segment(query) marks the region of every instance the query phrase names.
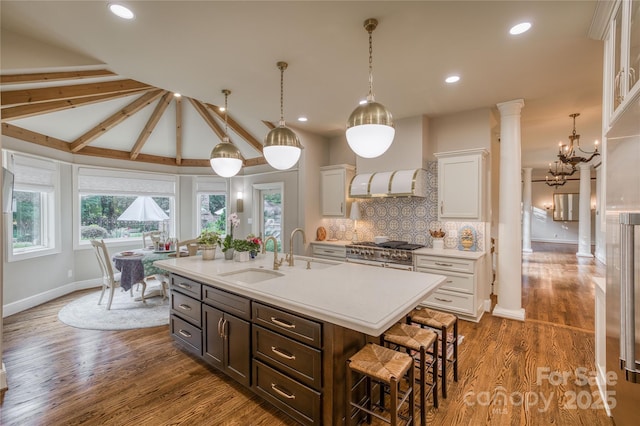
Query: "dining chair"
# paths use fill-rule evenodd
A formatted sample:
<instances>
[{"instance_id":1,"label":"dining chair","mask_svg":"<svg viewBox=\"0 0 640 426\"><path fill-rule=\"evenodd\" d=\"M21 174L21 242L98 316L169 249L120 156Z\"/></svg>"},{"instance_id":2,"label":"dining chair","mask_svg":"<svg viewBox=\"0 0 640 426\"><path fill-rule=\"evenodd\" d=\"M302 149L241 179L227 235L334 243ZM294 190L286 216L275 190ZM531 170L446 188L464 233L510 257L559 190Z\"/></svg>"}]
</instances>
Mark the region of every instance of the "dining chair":
<instances>
[{"instance_id":1,"label":"dining chair","mask_svg":"<svg viewBox=\"0 0 640 426\"><path fill-rule=\"evenodd\" d=\"M115 289L120 286L120 281L121 273L114 273L114 269L106 245L103 240L90 240L95 253L102 275L102 289L98 304L99 306L101 303L106 289L109 288L109 300L107 306L107 310L110 310ZM133 297L133 292L131 288L130 292ZM146 289L146 285L144 282L143 285Z\"/></svg>"},{"instance_id":2,"label":"dining chair","mask_svg":"<svg viewBox=\"0 0 640 426\"><path fill-rule=\"evenodd\" d=\"M155 242L160 241L161 232L159 231L151 231L147 232L143 232L142 239L143 244L143 248L146 248L150 246L153 246ZM149 244L147 243L147 239L149 239Z\"/></svg>"},{"instance_id":3,"label":"dining chair","mask_svg":"<svg viewBox=\"0 0 640 426\"><path fill-rule=\"evenodd\" d=\"M179 241L177 244L177 252L179 253L181 247L185 247L189 253L189 256L195 255L199 246L198 239L199 238L194 238L189 240Z\"/></svg>"}]
</instances>

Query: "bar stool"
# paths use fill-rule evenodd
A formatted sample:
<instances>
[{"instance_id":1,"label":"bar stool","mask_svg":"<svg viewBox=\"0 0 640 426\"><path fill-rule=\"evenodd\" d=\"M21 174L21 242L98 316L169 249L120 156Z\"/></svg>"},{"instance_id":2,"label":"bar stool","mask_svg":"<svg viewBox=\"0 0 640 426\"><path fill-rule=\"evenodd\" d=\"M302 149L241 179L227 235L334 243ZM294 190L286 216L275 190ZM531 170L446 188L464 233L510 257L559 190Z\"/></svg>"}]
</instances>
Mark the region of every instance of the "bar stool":
<instances>
[{"instance_id":1,"label":"bar stool","mask_svg":"<svg viewBox=\"0 0 640 426\"><path fill-rule=\"evenodd\" d=\"M426 426L426 399L432 394L434 408L438 407L437 391L438 377L438 357L434 355L430 357L431 361L427 361L427 352L429 351L433 354L438 354L438 337L436 332L418 327L400 323L393 326L381 336L381 343L383 346L388 345L394 345L396 350L403 348L410 354L412 350L420 357L417 359L419 372L420 398L421 425ZM427 383L426 378L426 373L430 368L432 372L432 378L431 383Z\"/></svg>"},{"instance_id":2,"label":"bar stool","mask_svg":"<svg viewBox=\"0 0 640 426\"><path fill-rule=\"evenodd\" d=\"M413 388L414 378L413 358L409 355L371 343L369 343L347 360L346 381L346 424L351 425L353 420L357 418L360 411L367 413L367 422L371 424L371 415L393 426L398 425L398 419L406 420L406 425L414 424L414 399ZM372 394L372 379L380 383L380 392L384 396L384 387L389 386L390 402L390 418L386 418L373 411ZM352 401L353 392L364 380L366 381L366 399L363 406L361 399L357 402ZM400 380L408 373L407 390L403 394L400 390ZM399 414L400 409L408 399L409 411L407 417ZM354 385L353 380L353 371L363 375ZM352 413L352 407L356 407L356 412ZM384 410L384 406L380 407Z\"/></svg>"},{"instance_id":3,"label":"bar stool","mask_svg":"<svg viewBox=\"0 0 640 426\"><path fill-rule=\"evenodd\" d=\"M407 323L416 323L422 327L426 326L438 330L441 334L442 343L440 349L439 355L441 359L442 381L442 394L443 398L447 398L447 388L446 384L447 376L447 362L452 363L454 381L458 382L458 319L455 315L434 310L427 308L421 307L413 310L407 317ZM453 336L450 340L448 330L453 329ZM452 356L449 358L449 348L452 348Z\"/></svg>"}]
</instances>

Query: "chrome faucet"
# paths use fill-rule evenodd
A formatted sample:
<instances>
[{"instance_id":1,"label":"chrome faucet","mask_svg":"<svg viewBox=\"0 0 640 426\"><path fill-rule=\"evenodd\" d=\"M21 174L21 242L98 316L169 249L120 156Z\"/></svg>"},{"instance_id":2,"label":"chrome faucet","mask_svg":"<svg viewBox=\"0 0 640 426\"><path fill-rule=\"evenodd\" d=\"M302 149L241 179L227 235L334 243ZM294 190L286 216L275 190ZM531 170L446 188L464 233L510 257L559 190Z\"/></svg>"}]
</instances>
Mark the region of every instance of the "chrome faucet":
<instances>
[{"instance_id":1,"label":"chrome faucet","mask_svg":"<svg viewBox=\"0 0 640 426\"><path fill-rule=\"evenodd\" d=\"M266 247L267 243L269 240L273 240L274 244L274 255L273 270L278 270L284 259L284 258L278 260L278 244L277 239L273 236L268 236L264 241L264 243L262 249L262 254L266 254Z\"/></svg>"},{"instance_id":2,"label":"chrome faucet","mask_svg":"<svg viewBox=\"0 0 640 426\"><path fill-rule=\"evenodd\" d=\"M293 238L296 232L301 232L303 237L303 244L306 244L306 235L303 229L301 228L295 228L292 232L290 236L289 249L289 253L287 256L288 264L290 267L294 266L293 245Z\"/></svg>"}]
</instances>

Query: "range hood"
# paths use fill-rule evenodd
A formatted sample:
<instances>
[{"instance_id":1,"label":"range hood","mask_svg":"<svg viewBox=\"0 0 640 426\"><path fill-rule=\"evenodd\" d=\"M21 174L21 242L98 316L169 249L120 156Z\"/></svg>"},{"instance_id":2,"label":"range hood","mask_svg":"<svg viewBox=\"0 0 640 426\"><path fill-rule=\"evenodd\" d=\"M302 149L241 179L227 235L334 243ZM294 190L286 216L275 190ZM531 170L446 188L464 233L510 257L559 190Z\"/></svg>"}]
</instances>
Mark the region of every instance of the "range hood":
<instances>
[{"instance_id":1,"label":"range hood","mask_svg":"<svg viewBox=\"0 0 640 426\"><path fill-rule=\"evenodd\" d=\"M426 197L426 171L423 169L412 169L410 170L400 170L388 172L365 173L355 175L351 181L349 188L349 197L354 198L395 197Z\"/></svg>"}]
</instances>

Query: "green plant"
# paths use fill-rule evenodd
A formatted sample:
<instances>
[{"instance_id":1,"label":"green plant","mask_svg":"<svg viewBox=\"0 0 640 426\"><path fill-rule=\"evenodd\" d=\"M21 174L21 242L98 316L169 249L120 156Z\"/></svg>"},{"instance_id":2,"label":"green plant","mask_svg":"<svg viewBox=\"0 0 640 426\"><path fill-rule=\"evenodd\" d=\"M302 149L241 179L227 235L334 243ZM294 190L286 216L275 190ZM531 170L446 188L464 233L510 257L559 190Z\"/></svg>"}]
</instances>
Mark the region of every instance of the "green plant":
<instances>
[{"instance_id":1,"label":"green plant","mask_svg":"<svg viewBox=\"0 0 640 426\"><path fill-rule=\"evenodd\" d=\"M239 252L246 251L251 251L253 246L251 242L247 240L238 239L234 239L232 243L233 248L237 251Z\"/></svg>"},{"instance_id":2,"label":"green plant","mask_svg":"<svg viewBox=\"0 0 640 426\"><path fill-rule=\"evenodd\" d=\"M91 225L87 226L81 226L81 240L103 239L107 237L108 233L106 229L97 225Z\"/></svg>"},{"instance_id":3,"label":"green plant","mask_svg":"<svg viewBox=\"0 0 640 426\"><path fill-rule=\"evenodd\" d=\"M198 238L198 243L202 245L209 246L213 246L220 245L221 241L220 236L215 232L207 230L203 230Z\"/></svg>"},{"instance_id":4,"label":"green plant","mask_svg":"<svg viewBox=\"0 0 640 426\"><path fill-rule=\"evenodd\" d=\"M232 248L233 248L233 239L231 234L227 234L224 239L222 243L222 251L225 252Z\"/></svg>"}]
</instances>

